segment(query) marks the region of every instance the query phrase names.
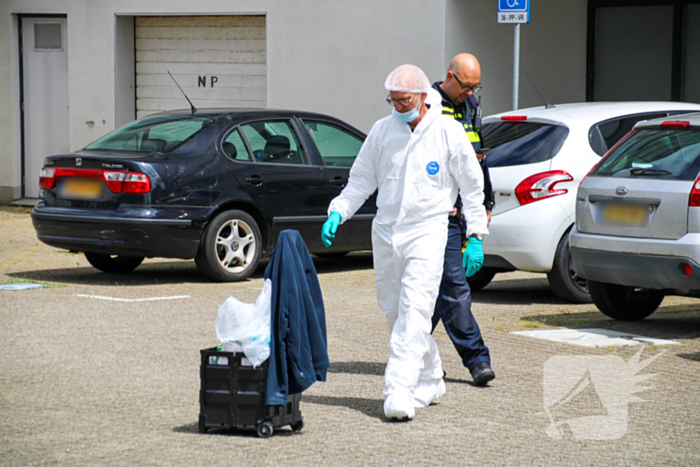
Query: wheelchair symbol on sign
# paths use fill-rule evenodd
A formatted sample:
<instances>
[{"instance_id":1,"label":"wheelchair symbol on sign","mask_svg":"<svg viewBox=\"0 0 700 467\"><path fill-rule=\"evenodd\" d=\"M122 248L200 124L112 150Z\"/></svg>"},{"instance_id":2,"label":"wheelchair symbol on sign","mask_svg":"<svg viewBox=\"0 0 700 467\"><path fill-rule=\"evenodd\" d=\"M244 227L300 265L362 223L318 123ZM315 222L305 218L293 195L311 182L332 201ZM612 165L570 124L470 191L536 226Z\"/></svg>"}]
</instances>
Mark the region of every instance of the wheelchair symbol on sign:
<instances>
[{"instance_id":1,"label":"wheelchair symbol on sign","mask_svg":"<svg viewBox=\"0 0 700 467\"><path fill-rule=\"evenodd\" d=\"M507 0L507 4L509 8L513 8L518 5L518 0L513 0L513 2L511 5L511 0Z\"/></svg>"}]
</instances>

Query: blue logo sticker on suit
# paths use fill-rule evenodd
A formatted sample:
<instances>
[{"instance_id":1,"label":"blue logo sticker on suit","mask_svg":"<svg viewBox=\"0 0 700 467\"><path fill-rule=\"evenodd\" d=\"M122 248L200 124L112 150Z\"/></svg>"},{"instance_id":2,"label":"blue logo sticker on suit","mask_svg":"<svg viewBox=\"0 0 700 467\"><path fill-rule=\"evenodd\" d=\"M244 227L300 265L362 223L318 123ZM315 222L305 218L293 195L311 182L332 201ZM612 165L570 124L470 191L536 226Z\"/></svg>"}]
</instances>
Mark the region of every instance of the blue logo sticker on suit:
<instances>
[{"instance_id":1,"label":"blue logo sticker on suit","mask_svg":"<svg viewBox=\"0 0 700 467\"><path fill-rule=\"evenodd\" d=\"M429 163L428 162L426 169L429 175L435 175L439 172L440 168L439 164L437 162L433 161Z\"/></svg>"}]
</instances>

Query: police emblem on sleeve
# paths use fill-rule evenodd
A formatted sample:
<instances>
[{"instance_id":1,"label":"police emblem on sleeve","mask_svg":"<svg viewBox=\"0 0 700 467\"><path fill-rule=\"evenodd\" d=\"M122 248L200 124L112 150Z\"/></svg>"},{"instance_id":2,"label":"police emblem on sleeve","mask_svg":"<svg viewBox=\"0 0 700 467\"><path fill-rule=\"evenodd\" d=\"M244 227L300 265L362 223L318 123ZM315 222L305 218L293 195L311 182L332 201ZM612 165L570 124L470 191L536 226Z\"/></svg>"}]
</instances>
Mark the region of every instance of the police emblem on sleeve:
<instances>
[{"instance_id":1,"label":"police emblem on sleeve","mask_svg":"<svg viewBox=\"0 0 700 467\"><path fill-rule=\"evenodd\" d=\"M427 164L426 169L427 173L430 175L435 175L439 172L440 168L439 164L434 161L432 161Z\"/></svg>"}]
</instances>

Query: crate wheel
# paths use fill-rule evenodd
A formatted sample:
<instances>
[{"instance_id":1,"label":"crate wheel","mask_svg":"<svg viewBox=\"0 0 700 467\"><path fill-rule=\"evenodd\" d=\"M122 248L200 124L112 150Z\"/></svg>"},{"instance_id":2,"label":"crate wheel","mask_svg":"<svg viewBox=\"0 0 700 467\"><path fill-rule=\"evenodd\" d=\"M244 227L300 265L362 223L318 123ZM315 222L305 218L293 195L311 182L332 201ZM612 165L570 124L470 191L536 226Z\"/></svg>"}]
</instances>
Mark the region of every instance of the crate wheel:
<instances>
[{"instance_id":1,"label":"crate wheel","mask_svg":"<svg viewBox=\"0 0 700 467\"><path fill-rule=\"evenodd\" d=\"M258 436L262 438L266 438L270 437L273 433L274 430L272 424L269 422L264 422L260 424L259 424L256 429L257 433Z\"/></svg>"},{"instance_id":2,"label":"crate wheel","mask_svg":"<svg viewBox=\"0 0 700 467\"><path fill-rule=\"evenodd\" d=\"M206 423L206 416L201 414L200 413L198 424L198 429L199 433L205 433L207 432Z\"/></svg>"},{"instance_id":3,"label":"crate wheel","mask_svg":"<svg viewBox=\"0 0 700 467\"><path fill-rule=\"evenodd\" d=\"M292 424L291 427L293 431L300 431L303 429L304 425L303 420L299 420L298 422Z\"/></svg>"}]
</instances>

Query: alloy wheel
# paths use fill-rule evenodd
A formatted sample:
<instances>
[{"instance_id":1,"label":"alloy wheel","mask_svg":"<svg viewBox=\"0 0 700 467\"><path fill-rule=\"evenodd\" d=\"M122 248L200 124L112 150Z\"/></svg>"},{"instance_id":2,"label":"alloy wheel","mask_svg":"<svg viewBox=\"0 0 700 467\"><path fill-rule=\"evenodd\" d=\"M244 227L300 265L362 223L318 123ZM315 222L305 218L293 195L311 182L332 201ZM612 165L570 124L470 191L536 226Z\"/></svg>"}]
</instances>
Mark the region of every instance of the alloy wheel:
<instances>
[{"instance_id":1,"label":"alloy wheel","mask_svg":"<svg viewBox=\"0 0 700 467\"><path fill-rule=\"evenodd\" d=\"M217 232L216 241L216 253L221 266L229 272L234 273L239 273L243 271L253 263L256 257L256 251L258 246L251 226L247 223L239 219L233 219L224 223Z\"/></svg>"}]
</instances>

